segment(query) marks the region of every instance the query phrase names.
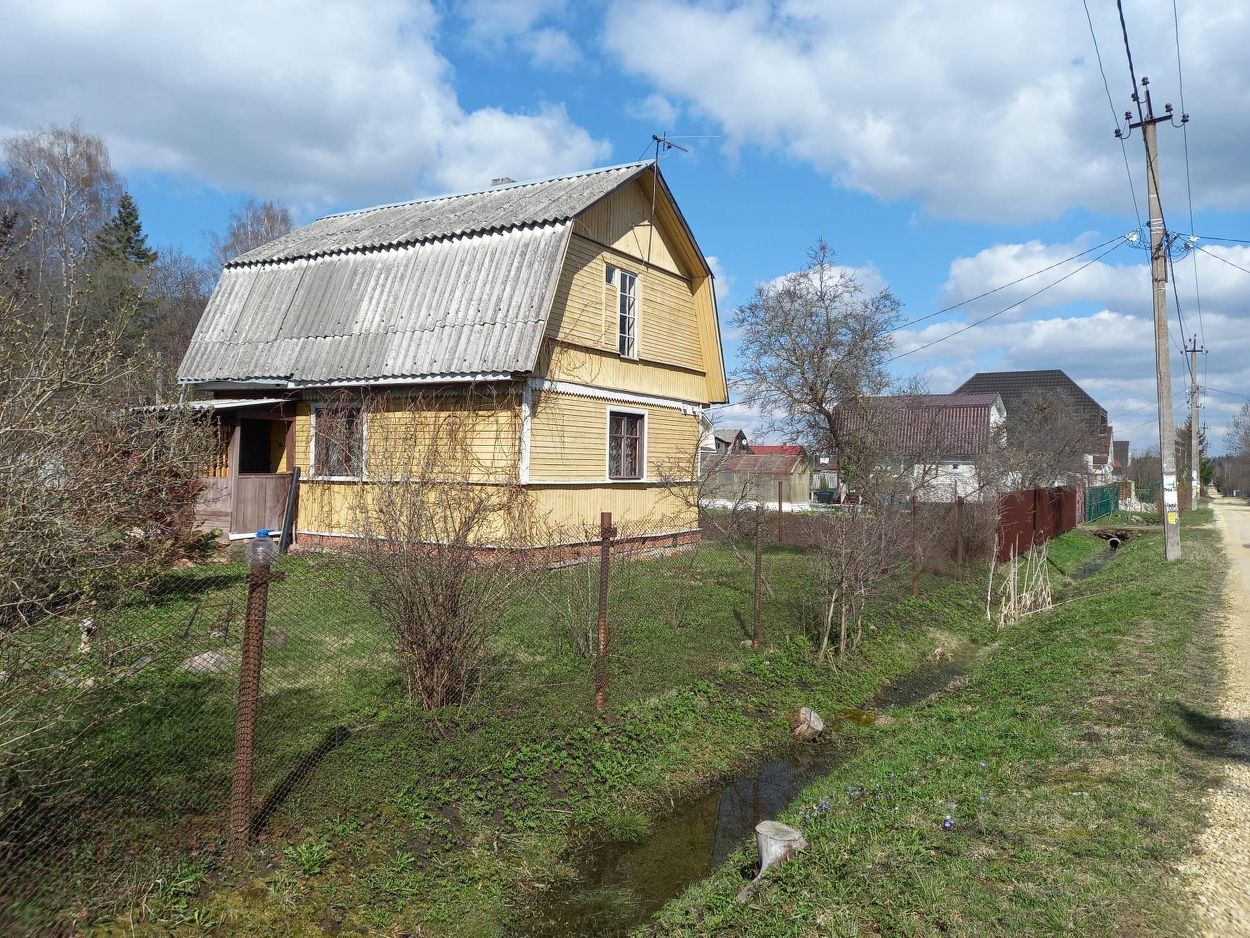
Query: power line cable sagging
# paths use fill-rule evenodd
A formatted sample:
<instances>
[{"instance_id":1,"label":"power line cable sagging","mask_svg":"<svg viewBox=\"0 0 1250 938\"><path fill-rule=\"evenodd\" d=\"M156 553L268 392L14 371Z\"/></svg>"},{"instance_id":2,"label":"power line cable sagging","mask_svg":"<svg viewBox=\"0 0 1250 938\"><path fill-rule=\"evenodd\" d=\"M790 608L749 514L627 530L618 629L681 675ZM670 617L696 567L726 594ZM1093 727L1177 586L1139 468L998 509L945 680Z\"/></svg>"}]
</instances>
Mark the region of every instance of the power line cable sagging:
<instances>
[{"instance_id":1,"label":"power line cable sagging","mask_svg":"<svg viewBox=\"0 0 1250 938\"><path fill-rule=\"evenodd\" d=\"M1021 299L991 314L938 338L896 355L887 360L884 365L924 350L955 337L996 318L1020 306L1072 277L1101 260L1122 246L1126 241L1122 238L1115 238L1112 246L1080 266ZM1098 247L1105 247L1108 241ZM1097 250L1097 246L1089 250Z\"/></svg>"}]
</instances>

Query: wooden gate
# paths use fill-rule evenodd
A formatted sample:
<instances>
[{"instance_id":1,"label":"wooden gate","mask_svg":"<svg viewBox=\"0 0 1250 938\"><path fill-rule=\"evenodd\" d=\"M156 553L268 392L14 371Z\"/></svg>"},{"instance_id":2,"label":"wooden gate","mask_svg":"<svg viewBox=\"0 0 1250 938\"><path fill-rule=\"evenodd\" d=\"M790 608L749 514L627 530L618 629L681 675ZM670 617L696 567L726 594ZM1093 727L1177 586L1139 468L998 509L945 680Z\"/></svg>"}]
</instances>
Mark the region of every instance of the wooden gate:
<instances>
[{"instance_id":1,"label":"wooden gate","mask_svg":"<svg viewBox=\"0 0 1250 938\"><path fill-rule=\"evenodd\" d=\"M234 479L234 485L230 532L236 534L252 534L260 529L281 530L292 478L292 473L240 473Z\"/></svg>"}]
</instances>

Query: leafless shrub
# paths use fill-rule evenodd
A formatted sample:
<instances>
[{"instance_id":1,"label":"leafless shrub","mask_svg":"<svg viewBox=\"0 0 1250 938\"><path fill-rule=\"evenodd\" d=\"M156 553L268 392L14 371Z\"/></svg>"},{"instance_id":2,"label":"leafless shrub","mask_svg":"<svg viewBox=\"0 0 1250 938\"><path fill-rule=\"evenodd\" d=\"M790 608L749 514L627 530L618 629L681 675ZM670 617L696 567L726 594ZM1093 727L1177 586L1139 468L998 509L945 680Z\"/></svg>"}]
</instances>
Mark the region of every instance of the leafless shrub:
<instances>
[{"instance_id":1,"label":"leafless shrub","mask_svg":"<svg viewBox=\"0 0 1250 938\"><path fill-rule=\"evenodd\" d=\"M368 449L364 456L364 478L351 487L349 514L353 531L360 533L352 550L365 594L389 627L407 692L427 710L467 702L479 686L506 611L534 588L545 563L545 553L531 549L548 541L544 526L525 489L517 483L517 394L514 388L435 391L407 397L340 398L318 413L315 459L352 462L363 445L358 415L367 414Z\"/></svg>"},{"instance_id":2,"label":"leafless shrub","mask_svg":"<svg viewBox=\"0 0 1250 938\"><path fill-rule=\"evenodd\" d=\"M838 512L837 517L818 529L816 549L817 577L821 616L818 626L818 657L825 660L829 655L831 641L835 642L837 657L843 658L860 643L866 605L886 583L910 562L910 519L907 513L891 509L879 502L875 504L863 504Z\"/></svg>"}]
</instances>

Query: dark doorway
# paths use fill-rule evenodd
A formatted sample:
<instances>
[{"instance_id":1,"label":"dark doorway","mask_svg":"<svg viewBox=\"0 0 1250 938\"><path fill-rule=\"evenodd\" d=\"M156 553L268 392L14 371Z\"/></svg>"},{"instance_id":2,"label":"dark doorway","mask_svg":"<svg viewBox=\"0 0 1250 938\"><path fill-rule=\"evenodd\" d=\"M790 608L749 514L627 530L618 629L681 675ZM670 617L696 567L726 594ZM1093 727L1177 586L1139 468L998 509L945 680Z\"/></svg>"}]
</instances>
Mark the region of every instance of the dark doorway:
<instances>
[{"instance_id":1,"label":"dark doorway","mask_svg":"<svg viewBox=\"0 0 1250 938\"><path fill-rule=\"evenodd\" d=\"M274 422L266 420L242 419L240 423L239 462L238 472L243 473L270 473L276 471L272 463L273 457L272 438Z\"/></svg>"}]
</instances>

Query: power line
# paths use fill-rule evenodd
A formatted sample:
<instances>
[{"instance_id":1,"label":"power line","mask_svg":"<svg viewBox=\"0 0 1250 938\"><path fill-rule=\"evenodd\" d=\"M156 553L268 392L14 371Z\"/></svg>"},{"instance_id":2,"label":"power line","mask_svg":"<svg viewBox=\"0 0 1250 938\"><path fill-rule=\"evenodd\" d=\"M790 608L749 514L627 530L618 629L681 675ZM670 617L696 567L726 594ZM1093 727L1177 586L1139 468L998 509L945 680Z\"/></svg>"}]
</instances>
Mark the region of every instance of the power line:
<instances>
[{"instance_id":1,"label":"power line","mask_svg":"<svg viewBox=\"0 0 1250 938\"><path fill-rule=\"evenodd\" d=\"M1219 388L1208 386L1204 386L1204 389L1210 391L1220 394L1222 394L1250 400L1250 395L1248 395Z\"/></svg>"},{"instance_id":2,"label":"power line","mask_svg":"<svg viewBox=\"0 0 1250 938\"><path fill-rule=\"evenodd\" d=\"M1046 267L1028 274L1002 285L934 312L897 325L886 331L887 335L924 321L954 310L969 304L1061 266L1071 261L1089 254L1117 241L1122 241L1122 236L1117 236L1078 253L1065 258Z\"/></svg>"},{"instance_id":3,"label":"power line","mask_svg":"<svg viewBox=\"0 0 1250 938\"><path fill-rule=\"evenodd\" d=\"M1109 105L1117 131L1121 131L1119 116L1115 108L1099 47L1087 0L1083 2L1101 76ZM1139 205L1137 200L1128 157L1126 142L1121 132L1117 134L1121 144L1123 158L1138 227L1142 227Z\"/></svg>"},{"instance_id":4,"label":"power line","mask_svg":"<svg viewBox=\"0 0 1250 938\"><path fill-rule=\"evenodd\" d=\"M1144 121L1145 117L1142 108L1140 99L1137 93L1138 84L1135 73L1123 7L1122 0L1117 0L1117 6L1124 44L1132 86L1134 90L1133 99L1136 104L1140 121Z\"/></svg>"},{"instance_id":5,"label":"power line","mask_svg":"<svg viewBox=\"0 0 1250 938\"><path fill-rule=\"evenodd\" d=\"M1187 129L1188 120L1184 119L1188 116L1184 95L1182 63L1179 34L1179 19L1176 0L1173 0L1174 35L1177 61L1178 90L1183 120L1181 125L1183 137L1187 199L1189 222L1191 231L1194 225L1192 189ZM1200 336L1205 347L1205 334L1199 284L1198 268L1195 255L1192 259L1196 307L1198 315Z\"/></svg>"},{"instance_id":6,"label":"power line","mask_svg":"<svg viewBox=\"0 0 1250 938\"><path fill-rule=\"evenodd\" d=\"M1200 251L1208 256L1220 261L1245 273L1250 274L1250 268L1243 267L1236 263L1212 253L1201 246L1195 246L1195 250Z\"/></svg>"},{"instance_id":7,"label":"power line","mask_svg":"<svg viewBox=\"0 0 1250 938\"><path fill-rule=\"evenodd\" d=\"M1250 245L1250 240L1240 239L1225 238L1206 235L1196 235L1191 232L1189 236L1198 238L1201 240Z\"/></svg>"},{"instance_id":8,"label":"power line","mask_svg":"<svg viewBox=\"0 0 1250 938\"><path fill-rule=\"evenodd\" d=\"M1112 239L1118 241L1112 247L1075 269L1031 294L996 312L932 341L887 359L883 364L889 364L901 358L929 348L981 325L1021 305L1078 273L1105 257L1123 245L1123 239Z\"/></svg>"},{"instance_id":9,"label":"power line","mask_svg":"<svg viewBox=\"0 0 1250 938\"><path fill-rule=\"evenodd\" d=\"M1174 262L1170 254L1165 247L1165 259L1171 274L1169 281L1174 301L1179 329L1182 339L1188 334L1181 309L1175 271ZM1194 378L1192 366L1189 361L1188 357L1184 354L1186 350L1181 347L1182 358L1185 362L1192 379Z\"/></svg>"}]
</instances>

